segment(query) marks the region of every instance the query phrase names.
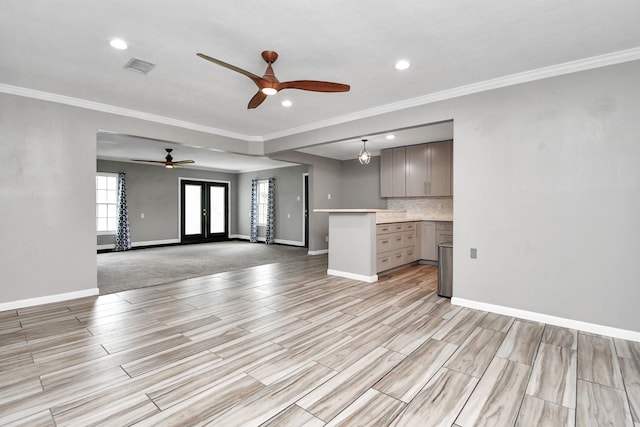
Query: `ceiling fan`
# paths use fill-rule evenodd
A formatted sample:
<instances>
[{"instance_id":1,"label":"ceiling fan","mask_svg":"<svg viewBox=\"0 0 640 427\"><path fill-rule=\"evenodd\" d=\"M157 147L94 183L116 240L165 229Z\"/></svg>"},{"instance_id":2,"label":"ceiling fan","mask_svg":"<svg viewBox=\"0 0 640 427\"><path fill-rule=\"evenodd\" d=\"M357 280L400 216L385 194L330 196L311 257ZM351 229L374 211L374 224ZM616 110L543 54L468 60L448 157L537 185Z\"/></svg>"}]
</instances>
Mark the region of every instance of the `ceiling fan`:
<instances>
[{"instance_id":1,"label":"ceiling fan","mask_svg":"<svg viewBox=\"0 0 640 427\"><path fill-rule=\"evenodd\" d=\"M196 163L192 160L185 160L173 161L173 156L172 158L171 152L174 150L170 148L165 148L167 154L165 158L165 161L149 160L133 159L133 161L150 163L163 164L167 168L181 168L185 164L189 164Z\"/></svg>"},{"instance_id":2,"label":"ceiling fan","mask_svg":"<svg viewBox=\"0 0 640 427\"><path fill-rule=\"evenodd\" d=\"M271 65L278 59L278 53L274 51L263 51L261 55L267 64L266 72L262 77L240 68L211 57L201 53L197 53L197 56L214 63L247 76L256 84L259 90L249 102L248 109L253 109L257 107L270 95L274 95L281 90L286 89L295 89L318 92L346 92L350 90L350 86L345 84L321 81L309 80L302 80L283 82L279 82L274 73Z\"/></svg>"}]
</instances>

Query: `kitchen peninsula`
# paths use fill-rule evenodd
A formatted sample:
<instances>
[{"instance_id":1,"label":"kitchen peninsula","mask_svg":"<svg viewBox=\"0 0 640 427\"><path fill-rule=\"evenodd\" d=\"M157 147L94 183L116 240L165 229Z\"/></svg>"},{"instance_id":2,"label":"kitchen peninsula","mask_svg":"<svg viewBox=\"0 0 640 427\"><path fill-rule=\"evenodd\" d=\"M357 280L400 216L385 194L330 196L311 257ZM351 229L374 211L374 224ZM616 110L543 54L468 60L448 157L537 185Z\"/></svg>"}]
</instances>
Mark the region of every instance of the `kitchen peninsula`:
<instances>
[{"instance_id":1,"label":"kitchen peninsula","mask_svg":"<svg viewBox=\"0 0 640 427\"><path fill-rule=\"evenodd\" d=\"M404 210L366 209L314 209L314 212L329 212L329 227L328 274L374 283L378 278L377 273L422 259L437 260L436 246L444 240L452 242L452 216L448 214L437 216L410 215Z\"/></svg>"}]
</instances>

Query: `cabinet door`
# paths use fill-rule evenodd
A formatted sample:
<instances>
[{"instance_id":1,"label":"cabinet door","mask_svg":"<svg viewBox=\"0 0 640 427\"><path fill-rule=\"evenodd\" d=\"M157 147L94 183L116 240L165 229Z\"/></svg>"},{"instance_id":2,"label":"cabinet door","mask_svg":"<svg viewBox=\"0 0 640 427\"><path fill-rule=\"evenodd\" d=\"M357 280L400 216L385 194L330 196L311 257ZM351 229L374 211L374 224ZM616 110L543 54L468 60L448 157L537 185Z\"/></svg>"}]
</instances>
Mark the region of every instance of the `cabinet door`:
<instances>
[{"instance_id":1,"label":"cabinet door","mask_svg":"<svg viewBox=\"0 0 640 427\"><path fill-rule=\"evenodd\" d=\"M406 167L405 163L406 159L406 147L400 147L392 149L393 153L392 182L392 196L397 197L401 197L405 196L405 185Z\"/></svg>"},{"instance_id":2,"label":"cabinet door","mask_svg":"<svg viewBox=\"0 0 640 427\"><path fill-rule=\"evenodd\" d=\"M434 222L423 221L421 224L421 243L420 241L421 249L421 259L430 260L437 260L436 228L436 223Z\"/></svg>"},{"instance_id":3,"label":"cabinet door","mask_svg":"<svg viewBox=\"0 0 640 427\"><path fill-rule=\"evenodd\" d=\"M452 172L452 145L451 141L428 144L429 148L429 171L428 196L452 196L451 170Z\"/></svg>"},{"instance_id":4,"label":"cabinet door","mask_svg":"<svg viewBox=\"0 0 640 427\"><path fill-rule=\"evenodd\" d=\"M428 176L427 177L428 167L428 144L422 144L420 145L408 146L406 149L406 196L414 197L419 196L427 196Z\"/></svg>"},{"instance_id":5,"label":"cabinet door","mask_svg":"<svg viewBox=\"0 0 640 427\"><path fill-rule=\"evenodd\" d=\"M393 197L393 189L392 185L393 175L393 149L385 149L381 151L380 162L380 197Z\"/></svg>"}]
</instances>

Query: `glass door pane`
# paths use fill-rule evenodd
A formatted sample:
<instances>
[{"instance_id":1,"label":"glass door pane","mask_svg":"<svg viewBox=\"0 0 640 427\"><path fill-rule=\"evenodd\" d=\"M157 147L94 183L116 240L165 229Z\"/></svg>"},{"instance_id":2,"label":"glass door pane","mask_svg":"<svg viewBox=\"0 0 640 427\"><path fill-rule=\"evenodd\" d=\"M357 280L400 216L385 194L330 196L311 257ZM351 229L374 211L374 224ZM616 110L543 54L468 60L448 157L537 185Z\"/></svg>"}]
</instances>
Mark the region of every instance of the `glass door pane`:
<instances>
[{"instance_id":1,"label":"glass door pane","mask_svg":"<svg viewBox=\"0 0 640 427\"><path fill-rule=\"evenodd\" d=\"M185 227L184 231L185 235L193 235L202 234L202 185L194 185L186 184L184 187L184 215Z\"/></svg>"},{"instance_id":2,"label":"glass door pane","mask_svg":"<svg viewBox=\"0 0 640 427\"><path fill-rule=\"evenodd\" d=\"M226 194L225 187L221 186L210 186L209 210L210 214L209 218L210 226L209 232L212 234L217 233L225 233L226 229Z\"/></svg>"}]
</instances>

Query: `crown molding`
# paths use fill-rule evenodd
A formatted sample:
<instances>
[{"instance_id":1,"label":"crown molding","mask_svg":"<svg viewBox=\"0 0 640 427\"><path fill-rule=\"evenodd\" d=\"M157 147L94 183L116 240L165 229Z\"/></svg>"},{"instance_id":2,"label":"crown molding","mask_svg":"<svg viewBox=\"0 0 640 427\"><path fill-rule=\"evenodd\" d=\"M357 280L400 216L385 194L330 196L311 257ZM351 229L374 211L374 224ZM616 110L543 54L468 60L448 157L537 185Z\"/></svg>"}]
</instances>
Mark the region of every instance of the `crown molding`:
<instances>
[{"instance_id":1,"label":"crown molding","mask_svg":"<svg viewBox=\"0 0 640 427\"><path fill-rule=\"evenodd\" d=\"M630 49L545 67L441 91L340 116L261 136L252 136L166 117L143 112L71 97L0 83L0 92L64 104L168 125L220 136L252 142L263 142L375 116L482 92L567 74L628 62L640 59L640 47Z\"/></svg>"},{"instance_id":2,"label":"crown molding","mask_svg":"<svg viewBox=\"0 0 640 427\"><path fill-rule=\"evenodd\" d=\"M86 100L37 90L0 83L0 92L4 93L48 101L107 113L144 120L201 132L251 142L257 141L262 142L263 138L259 136L252 136L180 120L167 117L96 102Z\"/></svg>"},{"instance_id":3,"label":"crown molding","mask_svg":"<svg viewBox=\"0 0 640 427\"><path fill-rule=\"evenodd\" d=\"M442 101L482 92L567 74L628 62L640 59L640 48L634 48L626 50L615 52L518 73L467 85L376 107L329 119L269 134L263 136L264 141L271 140L315 130L405 109Z\"/></svg>"}]
</instances>

